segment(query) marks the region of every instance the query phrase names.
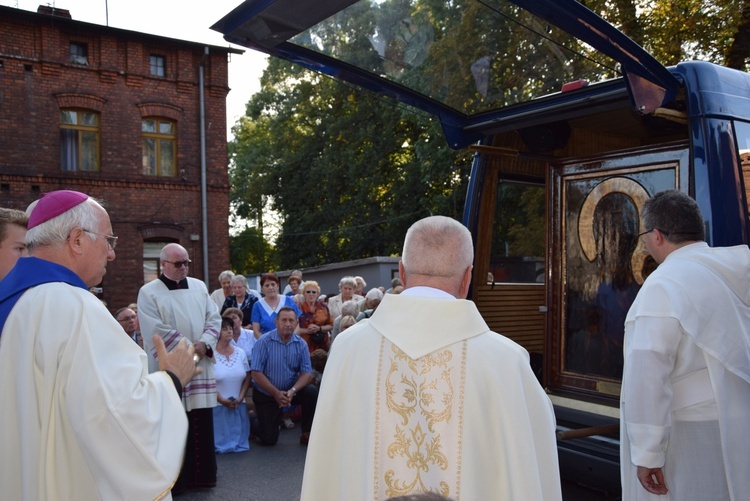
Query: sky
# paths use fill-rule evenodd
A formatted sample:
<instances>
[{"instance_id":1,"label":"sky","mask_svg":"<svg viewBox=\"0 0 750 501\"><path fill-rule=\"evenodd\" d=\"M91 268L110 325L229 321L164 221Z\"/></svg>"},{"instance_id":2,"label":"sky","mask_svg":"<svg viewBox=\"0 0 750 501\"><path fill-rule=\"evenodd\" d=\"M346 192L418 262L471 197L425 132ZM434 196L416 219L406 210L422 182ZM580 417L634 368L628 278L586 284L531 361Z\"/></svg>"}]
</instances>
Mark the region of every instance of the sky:
<instances>
[{"instance_id":1,"label":"sky","mask_svg":"<svg viewBox=\"0 0 750 501\"><path fill-rule=\"evenodd\" d=\"M0 5L36 12L39 4L69 10L74 20L103 25L113 27L195 42L244 50L244 55L231 54L229 66L229 86L231 90L227 97L227 138L231 140L231 128L240 116L244 115L245 105L252 95L260 89L259 81L266 64L267 55L246 48L230 44L224 40L221 34L210 29L212 25L240 4L242 0L48 0L0 0Z\"/></svg>"}]
</instances>

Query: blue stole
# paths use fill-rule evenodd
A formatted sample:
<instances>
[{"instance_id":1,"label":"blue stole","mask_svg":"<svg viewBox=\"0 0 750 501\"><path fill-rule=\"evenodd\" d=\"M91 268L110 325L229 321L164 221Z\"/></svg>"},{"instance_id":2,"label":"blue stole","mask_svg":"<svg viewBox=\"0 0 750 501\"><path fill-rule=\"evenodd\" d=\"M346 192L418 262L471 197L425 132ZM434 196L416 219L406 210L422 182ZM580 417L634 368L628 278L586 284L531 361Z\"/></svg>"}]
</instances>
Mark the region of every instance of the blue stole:
<instances>
[{"instance_id":1,"label":"blue stole","mask_svg":"<svg viewBox=\"0 0 750 501\"><path fill-rule=\"evenodd\" d=\"M0 335L10 312L23 293L30 288L46 283L61 282L87 290L86 284L71 270L61 265L34 257L26 257L18 260L14 268L0 282Z\"/></svg>"}]
</instances>

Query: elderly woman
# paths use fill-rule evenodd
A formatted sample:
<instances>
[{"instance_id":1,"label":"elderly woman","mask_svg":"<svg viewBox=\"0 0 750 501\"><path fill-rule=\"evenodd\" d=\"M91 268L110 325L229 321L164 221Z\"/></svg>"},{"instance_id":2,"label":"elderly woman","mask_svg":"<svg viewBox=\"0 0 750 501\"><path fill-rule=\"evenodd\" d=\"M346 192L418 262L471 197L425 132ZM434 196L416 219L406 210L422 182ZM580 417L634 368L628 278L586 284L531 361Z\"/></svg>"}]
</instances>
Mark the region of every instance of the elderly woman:
<instances>
[{"instance_id":1,"label":"elderly woman","mask_svg":"<svg viewBox=\"0 0 750 501\"><path fill-rule=\"evenodd\" d=\"M341 308L344 302L351 300L353 300L358 303L365 299L361 296L354 293L356 282L353 276L346 276L341 279L339 284L340 294L332 297L328 300L328 308L331 315L334 319L340 315L341 315Z\"/></svg>"},{"instance_id":2,"label":"elderly woman","mask_svg":"<svg viewBox=\"0 0 750 501\"><path fill-rule=\"evenodd\" d=\"M215 363L214 374L216 379L217 397L219 405L213 408L213 424L215 447L217 453L225 453L240 452L249 450L249 443L250 423L245 401L245 396L250 384L251 378L249 363L244 351L232 344L234 325L233 320L227 317L223 317L221 331L214 352Z\"/></svg>"},{"instance_id":3,"label":"elderly woman","mask_svg":"<svg viewBox=\"0 0 750 501\"><path fill-rule=\"evenodd\" d=\"M335 339L341 330L341 322L344 316L352 316L356 321L356 317L360 311L358 303L353 300L345 302L342 307L341 311L341 315L335 318L331 335L331 343L333 343Z\"/></svg>"},{"instance_id":4,"label":"elderly woman","mask_svg":"<svg viewBox=\"0 0 750 501\"><path fill-rule=\"evenodd\" d=\"M367 285L367 284L363 277L359 276L354 277L355 281L355 285L354 294L362 296L365 296L365 289Z\"/></svg>"},{"instance_id":5,"label":"elderly woman","mask_svg":"<svg viewBox=\"0 0 750 501\"><path fill-rule=\"evenodd\" d=\"M283 307L287 306L293 309L299 318L301 312L291 297L279 294L280 279L273 273L266 273L261 276L261 288L265 296L254 304L251 315L252 328L256 339L260 338L262 335L275 329L275 320L279 310Z\"/></svg>"},{"instance_id":6,"label":"elderly woman","mask_svg":"<svg viewBox=\"0 0 750 501\"><path fill-rule=\"evenodd\" d=\"M333 320L326 305L318 299L320 292L320 288L317 282L308 280L305 284L304 291L305 300L301 305L302 314L299 319L299 335L307 342L310 353L317 349L328 350L330 345L330 338L329 334L333 327Z\"/></svg>"},{"instance_id":7,"label":"elderly woman","mask_svg":"<svg viewBox=\"0 0 750 501\"><path fill-rule=\"evenodd\" d=\"M210 297L216 303L218 308L221 309L227 297L231 295L232 292L231 287L231 279L236 275L230 270L225 270L219 274L218 280L220 284L220 288L213 291Z\"/></svg>"},{"instance_id":8,"label":"elderly woman","mask_svg":"<svg viewBox=\"0 0 750 501\"><path fill-rule=\"evenodd\" d=\"M374 312L377 307L383 299L383 293L380 289L374 288L367 292L365 299L365 307L364 311L360 312L356 318L357 322L364 319L369 318Z\"/></svg>"},{"instance_id":9,"label":"elderly woman","mask_svg":"<svg viewBox=\"0 0 750 501\"><path fill-rule=\"evenodd\" d=\"M239 308L243 313L243 327L250 325L250 319L253 307L259 299L249 293L246 278L242 275L235 275L231 280L231 284L232 294L227 297L221 309L222 314L229 308Z\"/></svg>"}]
</instances>

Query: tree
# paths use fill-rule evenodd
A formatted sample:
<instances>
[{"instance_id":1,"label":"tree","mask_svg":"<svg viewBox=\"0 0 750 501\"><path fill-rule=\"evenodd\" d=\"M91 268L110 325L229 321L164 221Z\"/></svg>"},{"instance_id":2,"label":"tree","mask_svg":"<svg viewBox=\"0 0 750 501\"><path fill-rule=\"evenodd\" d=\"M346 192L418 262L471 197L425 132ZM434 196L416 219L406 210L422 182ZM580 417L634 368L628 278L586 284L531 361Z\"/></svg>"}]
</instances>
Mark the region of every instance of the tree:
<instances>
[{"instance_id":1,"label":"tree","mask_svg":"<svg viewBox=\"0 0 750 501\"><path fill-rule=\"evenodd\" d=\"M246 275L249 274L266 272L277 268L278 264L274 250L264 236L258 227L247 227L238 234L234 236L230 236L230 261L232 269L238 273Z\"/></svg>"},{"instance_id":2,"label":"tree","mask_svg":"<svg viewBox=\"0 0 750 501\"><path fill-rule=\"evenodd\" d=\"M448 149L437 119L283 61L272 59L262 78L261 89L247 104L247 113L234 128L235 139L231 146L231 204L237 215L250 221L256 238L264 232L263 212L270 207L280 215L280 230L272 256L256 266L303 267L376 255L398 254L405 231L412 222L431 213L460 218L471 155ZM470 114L558 91L563 82L583 77L593 81L616 76L616 65L555 27L544 25L514 5L494 5L495 15L489 16L488 5L471 0L386 0L353 4L357 16L337 15L295 38L294 42L375 72ZM587 6L618 27L667 65L694 57L746 69L750 44L750 0L587 0ZM250 233L232 244L250 245ZM518 214L518 222L530 216Z\"/></svg>"},{"instance_id":3,"label":"tree","mask_svg":"<svg viewBox=\"0 0 750 501\"><path fill-rule=\"evenodd\" d=\"M455 166L469 166L468 153L451 151L446 145L437 121L420 113L399 107L320 75L305 71L279 60L272 60L262 80L262 91L253 96L247 107L248 115L235 126L230 175L232 204L245 217L257 218L267 204L281 215L281 231L274 245L280 267L286 268L311 266L369 256L399 254L405 231L414 221L433 212L459 217L456 208L462 206L468 168L456 170Z\"/></svg>"}]
</instances>

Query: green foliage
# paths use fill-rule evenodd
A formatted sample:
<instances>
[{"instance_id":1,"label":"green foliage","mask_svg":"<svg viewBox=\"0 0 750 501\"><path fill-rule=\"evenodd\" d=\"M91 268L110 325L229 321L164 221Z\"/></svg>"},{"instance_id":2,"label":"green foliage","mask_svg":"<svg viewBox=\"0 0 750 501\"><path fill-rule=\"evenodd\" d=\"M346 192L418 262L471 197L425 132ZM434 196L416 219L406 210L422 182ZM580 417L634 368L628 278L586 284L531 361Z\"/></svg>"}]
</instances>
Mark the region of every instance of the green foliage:
<instances>
[{"instance_id":1,"label":"green foliage","mask_svg":"<svg viewBox=\"0 0 750 501\"><path fill-rule=\"evenodd\" d=\"M280 268L302 267L378 255L398 255L405 231L414 221L433 212L460 218L470 161L467 153L451 151L446 145L438 121L358 91L329 78L305 71L279 60L272 60L262 80L263 90L252 97L247 107L247 114L234 128L235 140L231 146L232 164L230 169L231 199L237 215L253 220L256 227L262 227L260 215L265 207L277 211L281 217L281 232L274 244Z\"/></svg>"},{"instance_id":2,"label":"green foliage","mask_svg":"<svg viewBox=\"0 0 750 501\"><path fill-rule=\"evenodd\" d=\"M235 236L230 236L230 261L232 270L243 275L265 272L277 269L278 265L277 255L257 227L247 227Z\"/></svg>"},{"instance_id":3,"label":"green foliage","mask_svg":"<svg viewBox=\"0 0 750 501\"><path fill-rule=\"evenodd\" d=\"M502 182L498 184L496 211L494 222L492 248L492 260L508 256L532 256L541 257L545 256L546 228L546 206L545 191L542 186Z\"/></svg>"},{"instance_id":4,"label":"green foliage","mask_svg":"<svg viewBox=\"0 0 750 501\"><path fill-rule=\"evenodd\" d=\"M438 120L283 61L272 58L261 80L261 90L248 101L246 115L233 128L235 139L230 145L231 203L236 217L249 221L250 226L231 241L233 267L247 272L311 266L369 256L398 254L406 230L414 221L431 213L448 215L460 220L471 159L469 153L449 150ZM313 35L301 35L294 42L312 47L323 42L323 51L422 90L426 94L472 112L559 89L561 82L583 77L592 80L614 76L614 65L599 66L600 57L550 26L541 26L512 5L504 7L501 21L473 15L480 6L474 1L387 0L356 3L360 17L335 17L318 27ZM702 59L720 63L730 59L734 67L746 68L750 47L750 0L587 0L585 4L647 48L665 65L689 59ZM536 212L508 214L499 239L514 244L512 252L543 256L544 232L521 238L523 228L535 223ZM279 214L280 230L273 249L262 241L265 212L270 209ZM488 79L485 91L481 92L466 61L479 61L488 50L497 56L484 61ZM567 45L586 57L568 61L569 50L543 37L535 41L528 37L529 29ZM520 201L528 208L536 208L543 198ZM456 33L455 26L462 26L460 38Z\"/></svg>"},{"instance_id":5,"label":"green foliage","mask_svg":"<svg viewBox=\"0 0 750 501\"><path fill-rule=\"evenodd\" d=\"M673 65L682 61L696 59L722 64L746 71L750 68L750 46L747 42L750 32L750 1L746 0L595 0L586 2L587 6L615 25L654 55L657 60L666 65Z\"/></svg>"}]
</instances>

